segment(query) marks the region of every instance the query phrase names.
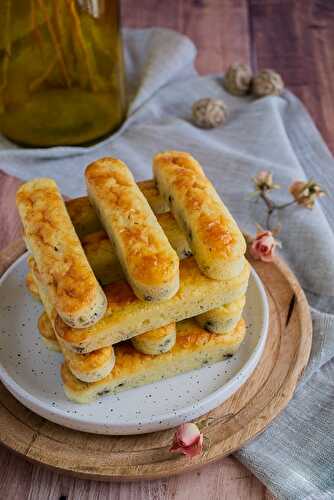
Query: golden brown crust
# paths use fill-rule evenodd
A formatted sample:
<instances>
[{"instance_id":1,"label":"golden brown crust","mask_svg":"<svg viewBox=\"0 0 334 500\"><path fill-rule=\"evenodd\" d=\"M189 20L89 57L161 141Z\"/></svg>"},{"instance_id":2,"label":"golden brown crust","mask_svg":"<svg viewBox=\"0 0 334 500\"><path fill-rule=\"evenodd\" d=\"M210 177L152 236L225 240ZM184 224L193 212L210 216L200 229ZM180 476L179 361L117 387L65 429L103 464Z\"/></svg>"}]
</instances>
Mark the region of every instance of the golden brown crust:
<instances>
[{"instance_id":1,"label":"golden brown crust","mask_svg":"<svg viewBox=\"0 0 334 500\"><path fill-rule=\"evenodd\" d=\"M50 300L49 299L49 295L47 294L47 290L46 286L42 284L41 276L34 258L30 255L27 259L27 263L31 272L36 288L37 287L40 299L47 313L52 325L54 325L56 317L57 317L57 313ZM47 303L45 302L47 298Z\"/></svg>"},{"instance_id":2,"label":"golden brown crust","mask_svg":"<svg viewBox=\"0 0 334 500\"><path fill-rule=\"evenodd\" d=\"M103 229L95 211L90 202L88 197L85 196L66 201L66 208L73 224L76 232L80 239L84 237L88 234L93 233L99 231Z\"/></svg>"},{"instance_id":3,"label":"golden brown crust","mask_svg":"<svg viewBox=\"0 0 334 500\"><path fill-rule=\"evenodd\" d=\"M38 329L40 333L44 338L57 342L57 339L54 330L50 321L45 311L39 316L38 321Z\"/></svg>"},{"instance_id":4,"label":"golden brown crust","mask_svg":"<svg viewBox=\"0 0 334 500\"><path fill-rule=\"evenodd\" d=\"M137 184L139 188L144 195L152 209L155 214L162 214L169 211L169 207L165 200L161 197L154 180L150 179L151 180L139 181Z\"/></svg>"},{"instance_id":5,"label":"golden brown crust","mask_svg":"<svg viewBox=\"0 0 334 500\"><path fill-rule=\"evenodd\" d=\"M105 311L105 298L85 255L66 210L65 205L54 181L42 178L27 182L17 192L16 201L24 228L25 238L30 249L34 255L43 282L47 287L57 311L63 319L71 324L76 324L79 317L88 314L92 323L98 320Z\"/></svg>"},{"instance_id":6,"label":"golden brown crust","mask_svg":"<svg viewBox=\"0 0 334 500\"><path fill-rule=\"evenodd\" d=\"M87 354L78 354L67 351L65 358L68 361L70 361L70 367L73 372L84 373L90 373L100 369L111 359L112 355L113 347L109 347L101 348L97 350Z\"/></svg>"},{"instance_id":7,"label":"golden brown crust","mask_svg":"<svg viewBox=\"0 0 334 500\"><path fill-rule=\"evenodd\" d=\"M139 181L137 184L139 188L147 199L148 199L148 201L153 198L160 197L160 195L155 183L156 182L152 179L148 179L150 180ZM168 211L168 206L167 209Z\"/></svg>"},{"instance_id":8,"label":"golden brown crust","mask_svg":"<svg viewBox=\"0 0 334 500\"><path fill-rule=\"evenodd\" d=\"M153 362L159 363L159 358L162 363L169 359L177 358L182 352L193 353L209 347L216 348L237 345L243 340L245 333L245 324L244 320L240 320L235 329L223 336L209 333L202 329L192 320L187 320L177 324L177 339L173 348L168 352L156 355L143 354L135 350L129 342L125 342L115 345L115 351L116 363L111 373L103 379L88 387L95 388L102 387L111 382L118 379L123 380L135 373L143 370L147 366ZM61 374L64 385L73 391L79 393L89 386L74 378L64 364L61 369ZM164 374L168 377L168 373Z\"/></svg>"},{"instance_id":9,"label":"golden brown crust","mask_svg":"<svg viewBox=\"0 0 334 500\"><path fill-rule=\"evenodd\" d=\"M139 299L135 295L132 289L128 283L124 281L119 281L103 287L106 295L108 304L106 315L93 327L81 329L74 329L65 324L59 316L57 316L55 323L57 334L67 342L72 342L77 343L87 339L98 329L102 329L108 322L108 316L111 316L113 310L119 310L132 303L136 303Z\"/></svg>"},{"instance_id":10,"label":"golden brown crust","mask_svg":"<svg viewBox=\"0 0 334 500\"><path fill-rule=\"evenodd\" d=\"M244 307L246 302L246 298L245 295L243 295L231 303L227 304L218 309L221 315L226 315L226 317L232 317L236 314L243 310Z\"/></svg>"},{"instance_id":11,"label":"golden brown crust","mask_svg":"<svg viewBox=\"0 0 334 500\"><path fill-rule=\"evenodd\" d=\"M105 231L98 231L82 237L81 242L89 262L99 282L104 285L124 278L125 277L116 254L115 247ZM171 213L161 214L157 216L158 221L163 229L170 243L176 252L179 258L183 259L187 256L192 255L187 241Z\"/></svg>"},{"instance_id":12,"label":"golden brown crust","mask_svg":"<svg viewBox=\"0 0 334 500\"><path fill-rule=\"evenodd\" d=\"M197 316L196 315L196 320L202 324L206 321L210 321L217 322L238 316L241 316L245 303L246 299L245 294L241 296L231 303L226 304L218 308L213 309L206 312Z\"/></svg>"},{"instance_id":13,"label":"golden brown crust","mask_svg":"<svg viewBox=\"0 0 334 500\"><path fill-rule=\"evenodd\" d=\"M209 333L198 325L193 319L179 323L181 324L178 327L177 347L175 348L180 350L185 348L190 351L195 350L199 347L205 345L226 345L233 344L239 337L243 338L245 329L245 322L242 318L234 329L222 336L214 333Z\"/></svg>"},{"instance_id":14,"label":"golden brown crust","mask_svg":"<svg viewBox=\"0 0 334 500\"><path fill-rule=\"evenodd\" d=\"M66 201L66 207L73 224L78 235L81 238L91 233L102 230L102 226L98 217L87 196ZM160 195L156 186L154 180L147 180L145 181L139 181L137 185L144 195L155 214L162 214L169 211L169 206Z\"/></svg>"},{"instance_id":15,"label":"golden brown crust","mask_svg":"<svg viewBox=\"0 0 334 500\"><path fill-rule=\"evenodd\" d=\"M29 273L26 276L26 286L29 291L33 297L37 300L40 300L38 289L33 278L33 276L31 272L27 272Z\"/></svg>"},{"instance_id":16,"label":"golden brown crust","mask_svg":"<svg viewBox=\"0 0 334 500\"><path fill-rule=\"evenodd\" d=\"M164 352L170 351L174 345L176 341L176 323L174 322L159 328L158 328L137 336L131 338L132 346L138 351L145 354L158 355Z\"/></svg>"},{"instance_id":17,"label":"golden brown crust","mask_svg":"<svg viewBox=\"0 0 334 500\"><path fill-rule=\"evenodd\" d=\"M203 272L212 278L220 279L220 273L214 270L214 261L221 260L222 264L240 258L245 252L245 242L235 222L216 192L213 186L204 173L198 162L189 153L174 151L168 151L155 155L153 162L154 175L161 193L170 200L170 207L176 219L184 229L193 252Z\"/></svg>"},{"instance_id":18,"label":"golden brown crust","mask_svg":"<svg viewBox=\"0 0 334 500\"><path fill-rule=\"evenodd\" d=\"M46 313L42 313L38 320L38 329L42 339L48 349L53 350L51 351L61 352L60 346L56 337L54 330L50 321Z\"/></svg>"},{"instance_id":19,"label":"golden brown crust","mask_svg":"<svg viewBox=\"0 0 334 500\"><path fill-rule=\"evenodd\" d=\"M85 250L87 246L89 246L92 253L100 250L101 245L108 241L108 246L114 247L112 242L109 238L107 234L104 230L99 230L101 231L94 232L89 234L82 238L82 245L84 249Z\"/></svg>"},{"instance_id":20,"label":"golden brown crust","mask_svg":"<svg viewBox=\"0 0 334 500\"><path fill-rule=\"evenodd\" d=\"M40 281L37 266L33 258L29 256L28 263L30 268L40 296L46 312L41 315L38 322L39 331L48 346L55 350L61 350L70 369L75 376L82 381L91 382L98 380L106 376L112 370L114 363L114 355L113 348L109 346L98 349L88 354L83 354L75 353L67 348L66 344L57 336L54 330L54 322L56 313L48 297L47 290Z\"/></svg>"},{"instance_id":21,"label":"golden brown crust","mask_svg":"<svg viewBox=\"0 0 334 500\"><path fill-rule=\"evenodd\" d=\"M95 275L101 284L104 285L124 278L124 274L115 251L115 247L105 231L99 231L86 235L82 240L82 245L86 254L86 255Z\"/></svg>"},{"instance_id":22,"label":"golden brown crust","mask_svg":"<svg viewBox=\"0 0 334 500\"><path fill-rule=\"evenodd\" d=\"M90 345L98 339L97 345L103 345L99 343L102 336L107 335L109 345L159 327L174 321L179 321L188 317L195 316L201 310L206 299L212 300L212 294L219 296L220 306L224 303L220 297L232 294L230 301L245 292L251 268L245 259L244 268L241 274L234 279L223 282L212 280L204 276L199 270L194 258L190 257L180 262L180 288L175 296L161 304L152 302L144 303L136 297L127 282L119 281L103 287L108 303L107 311L105 315L98 323L91 327L83 329L75 329L68 327L58 316L55 323L57 334L73 347L80 346L83 352L91 350ZM133 331L126 330L126 334L120 338L115 334L122 329L124 322L128 322L131 317L134 323ZM177 311L178 317L171 317L171 311ZM191 303L191 312L184 316L185 312L189 310ZM138 323L139 314L141 318L140 329ZM218 304L211 307L218 307Z\"/></svg>"},{"instance_id":23,"label":"golden brown crust","mask_svg":"<svg viewBox=\"0 0 334 500\"><path fill-rule=\"evenodd\" d=\"M212 248L212 252L221 254L226 258L232 255L236 239L230 220L222 213L218 201L207 195L207 188L212 186L197 161L188 154L181 152L172 151L166 153L158 154L154 159L154 163L157 169L166 171L169 178L170 185L175 187L182 197L184 197L186 210L190 212L199 211L198 230L199 236Z\"/></svg>"},{"instance_id":24,"label":"golden brown crust","mask_svg":"<svg viewBox=\"0 0 334 500\"><path fill-rule=\"evenodd\" d=\"M138 339L139 338L142 340L158 341L162 339L174 331L175 331L176 327L176 323L174 322L169 324L153 330L140 335L136 337L134 337L134 339Z\"/></svg>"},{"instance_id":25,"label":"golden brown crust","mask_svg":"<svg viewBox=\"0 0 334 500\"><path fill-rule=\"evenodd\" d=\"M99 349L87 354L78 354L68 350L66 348L63 344L60 344L59 350L61 350L72 372L80 379L82 374L88 375L94 373L95 375L98 370L104 370L104 368L110 361L113 357L113 349L111 346ZM38 319L38 328L41 335L46 340L58 343L58 341L54 330L46 312L43 312Z\"/></svg>"},{"instance_id":26,"label":"golden brown crust","mask_svg":"<svg viewBox=\"0 0 334 500\"><path fill-rule=\"evenodd\" d=\"M145 199L135 182L126 165L122 162L113 158L103 158L88 166L85 173L91 200L98 208L109 236L113 238L120 261L124 264L126 272L129 278L146 285L160 286L174 280L178 272L178 259Z\"/></svg>"}]
</instances>

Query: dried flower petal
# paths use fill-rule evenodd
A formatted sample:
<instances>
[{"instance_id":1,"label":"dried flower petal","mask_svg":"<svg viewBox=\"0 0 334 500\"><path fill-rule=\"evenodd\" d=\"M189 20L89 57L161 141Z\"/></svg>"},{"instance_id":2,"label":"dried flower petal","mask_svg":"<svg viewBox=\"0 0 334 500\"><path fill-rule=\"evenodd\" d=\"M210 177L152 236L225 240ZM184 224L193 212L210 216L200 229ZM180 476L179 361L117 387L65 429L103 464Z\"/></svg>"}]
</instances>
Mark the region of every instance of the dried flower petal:
<instances>
[{"instance_id":1,"label":"dried flower petal","mask_svg":"<svg viewBox=\"0 0 334 500\"><path fill-rule=\"evenodd\" d=\"M171 452L178 452L183 454L192 458L193 457L201 454L203 446L203 435L200 431L196 424L192 423L186 423L179 426L176 431L174 437L172 445L170 449Z\"/></svg>"},{"instance_id":2,"label":"dried flower petal","mask_svg":"<svg viewBox=\"0 0 334 500\"><path fill-rule=\"evenodd\" d=\"M253 179L256 189L256 191L269 191L274 189L278 189L280 187L279 185L274 183L273 180L273 176L271 172L270 171L262 170L263 171L259 171Z\"/></svg>"},{"instance_id":3,"label":"dried flower petal","mask_svg":"<svg viewBox=\"0 0 334 500\"><path fill-rule=\"evenodd\" d=\"M310 209L313 208L318 197L325 196L326 194L317 183L313 180L305 181L296 181L290 185L289 190L293 197L297 202L298 204Z\"/></svg>"},{"instance_id":4,"label":"dried flower petal","mask_svg":"<svg viewBox=\"0 0 334 500\"><path fill-rule=\"evenodd\" d=\"M250 253L254 259L259 260L266 262L271 262L275 255L276 247L281 245L274 237L271 231L258 231L255 238L251 243L249 250Z\"/></svg>"}]
</instances>

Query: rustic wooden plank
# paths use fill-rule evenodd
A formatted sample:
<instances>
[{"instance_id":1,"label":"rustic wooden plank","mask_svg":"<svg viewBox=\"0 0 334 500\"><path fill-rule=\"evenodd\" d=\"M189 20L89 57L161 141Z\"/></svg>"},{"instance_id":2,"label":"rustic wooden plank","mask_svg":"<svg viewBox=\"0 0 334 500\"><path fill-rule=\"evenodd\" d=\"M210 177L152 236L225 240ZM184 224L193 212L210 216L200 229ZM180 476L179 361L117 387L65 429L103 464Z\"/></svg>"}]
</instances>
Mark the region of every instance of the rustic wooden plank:
<instances>
[{"instance_id":1,"label":"rustic wooden plank","mask_svg":"<svg viewBox=\"0 0 334 500\"><path fill-rule=\"evenodd\" d=\"M250 51L248 24L248 13L247 0L186 0L163 2L156 0L141 0L139 9L135 9L133 0L122 0L123 23L131 27L145 27L158 26L172 29L182 32L193 40L198 50L196 65L200 73L220 72L226 69L229 64L236 61L249 63Z\"/></svg>"},{"instance_id":2,"label":"rustic wooden plank","mask_svg":"<svg viewBox=\"0 0 334 500\"><path fill-rule=\"evenodd\" d=\"M16 455L4 447L0 445L0 491L9 499L25 499L31 483L34 466Z\"/></svg>"},{"instance_id":3,"label":"rustic wooden plank","mask_svg":"<svg viewBox=\"0 0 334 500\"><path fill-rule=\"evenodd\" d=\"M334 114L333 86L334 70L334 60L333 56L334 38L334 3L330 0L319 0L312 2L310 30L312 34L312 40L314 57L315 75L315 83L312 89L312 97L314 101L311 108L312 112L319 106L319 101L314 97L320 97L321 111L321 118L316 118L317 123L325 138L332 152L334 153L334 136L333 132ZM318 91L316 95L315 90L316 87Z\"/></svg>"},{"instance_id":4,"label":"rustic wooden plank","mask_svg":"<svg viewBox=\"0 0 334 500\"><path fill-rule=\"evenodd\" d=\"M0 247L0 251L8 245L12 241L18 239L21 233L21 226L15 205L15 194L17 189L22 182L17 178L9 176L0 170Z\"/></svg>"},{"instance_id":5,"label":"rustic wooden plank","mask_svg":"<svg viewBox=\"0 0 334 500\"><path fill-rule=\"evenodd\" d=\"M1 467L0 478L1 490L6 492L6 499L35 500L58 500L62 497L69 500L200 500L204 498L211 500L268 500L272 498L263 485L245 468L240 469L240 464L232 457L224 458L224 468L220 462L206 467L197 472L174 477L167 480L153 481L143 481L131 483L103 483L79 479L53 472L44 467L33 465L1 447L0 452L0 459Z\"/></svg>"},{"instance_id":6,"label":"rustic wooden plank","mask_svg":"<svg viewBox=\"0 0 334 500\"><path fill-rule=\"evenodd\" d=\"M185 474L182 476L160 481L144 481L132 483L100 483L93 481L87 481L51 472L42 467L34 466L27 497L22 496L17 498L28 498L30 500L59 500L63 495L69 500L191 500L201 500L205 497L209 500L228 500L232 499L249 500L269 500L265 487L247 470L240 471L238 464L232 456L224 460L224 468L218 463L194 473ZM15 485L8 484L8 498L16 498L10 494L15 492ZM19 459L24 464L23 460Z\"/></svg>"},{"instance_id":7,"label":"rustic wooden plank","mask_svg":"<svg viewBox=\"0 0 334 500\"><path fill-rule=\"evenodd\" d=\"M301 2L293 2L289 0L249 0L250 28L255 65L259 68L272 67L281 73L288 88L300 97L312 116L330 148L334 153L334 136L332 132L332 124L334 120L334 103L332 97L332 82L334 71L334 60L332 54L332 49L334 42L334 3L330 0L305 0Z\"/></svg>"}]
</instances>

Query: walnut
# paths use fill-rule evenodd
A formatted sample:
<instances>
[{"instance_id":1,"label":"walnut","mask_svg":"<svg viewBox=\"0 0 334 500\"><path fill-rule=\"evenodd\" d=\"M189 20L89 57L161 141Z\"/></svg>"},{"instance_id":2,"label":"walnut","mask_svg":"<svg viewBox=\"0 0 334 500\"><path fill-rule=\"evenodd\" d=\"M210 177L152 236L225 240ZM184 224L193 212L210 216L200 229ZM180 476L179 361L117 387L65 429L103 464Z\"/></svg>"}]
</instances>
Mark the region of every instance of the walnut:
<instances>
[{"instance_id":1,"label":"walnut","mask_svg":"<svg viewBox=\"0 0 334 500\"><path fill-rule=\"evenodd\" d=\"M272 95L280 95L284 88L284 83L281 77L278 73L273 70L269 69L265 69L257 73L253 79L252 84L252 91L254 95L258 97L262 97Z\"/></svg>"},{"instance_id":2,"label":"walnut","mask_svg":"<svg viewBox=\"0 0 334 500\"><path fill-rule=\"evenodd\" d=\"M237 63L230 66L225 74L223 83L225 90L232 94L237 96L241 96L247 94L250 90L252 77L252 73L250 67L245 64L239 64Z\"/></svg>"},{"instance_id":3,"label":"walnut","mask_svg":"<svg viewBox=\"0 0 334 500\"><path fill-rule=\"evenodd\" d=\"M192 109L192 115L194 123L198 126L202 128L214 128L222 124L226 121L227 117L227 108L222 100L209 98L205 98L197 101L193 104Z\"/></svg>"}]
</instances>

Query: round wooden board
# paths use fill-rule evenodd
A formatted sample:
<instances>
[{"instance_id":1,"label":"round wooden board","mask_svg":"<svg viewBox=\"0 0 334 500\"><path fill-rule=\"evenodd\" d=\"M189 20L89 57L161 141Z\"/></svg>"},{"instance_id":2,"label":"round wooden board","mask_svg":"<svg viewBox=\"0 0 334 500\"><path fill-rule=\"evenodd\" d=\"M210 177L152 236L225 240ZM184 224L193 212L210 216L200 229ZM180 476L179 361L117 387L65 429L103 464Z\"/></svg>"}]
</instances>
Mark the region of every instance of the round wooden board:
<instances>
[{"instance_id":1,"label":"round wooden board","mask_svg":"<svg viewBox=\"0 0 334 500\"><path fill-rule=\"evenodd\" d=\"M202 456L191 459L168 452L175 431L171 430L138 436L107 436L88 434L61 427L34 414L23 406L0 383L0 442L32 461L40 463L60 471L95 480L135 480L160 478L189 471L219 459L238 449L265 429L287 404L293 395L297 383L308 361L312 338L312 323L306 298L295 277L285 264L278 258L271 264L250 260L265 285L270 305L270 329L264 352L257 368L242 388L218 408L199 420L205 424L204 430L206 448ZM0 274L23 252L24 247L21 240L0 254Z\"/></svg>"}]
</instances>

